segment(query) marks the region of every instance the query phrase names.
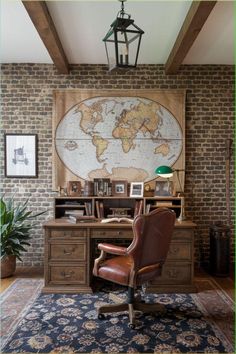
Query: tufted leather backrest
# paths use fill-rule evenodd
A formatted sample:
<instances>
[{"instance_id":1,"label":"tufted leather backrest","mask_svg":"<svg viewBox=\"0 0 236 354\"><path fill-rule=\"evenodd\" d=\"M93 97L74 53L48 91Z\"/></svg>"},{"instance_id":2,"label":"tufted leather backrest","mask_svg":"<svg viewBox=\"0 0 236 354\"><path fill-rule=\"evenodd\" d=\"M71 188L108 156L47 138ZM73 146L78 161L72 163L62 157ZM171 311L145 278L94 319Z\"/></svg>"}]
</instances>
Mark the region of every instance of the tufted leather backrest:
<instances>
[{"instance_id":1,"label":"tufted leather backrest","mask_svg":"<svg viewBox=\"0 0 236 354\"><path fill-rule=\"evenodd\" d=\"M133 258L134 266L134 271L137 271L142 268L160 263L161 266L165 261L167 256L176 218L175 214L172 210L165 208L158 208L146 215L138 215L134 220L133 225L133 229L134 237L133 241L127 250L127 254Z\"/></svg>"}]
</instances>

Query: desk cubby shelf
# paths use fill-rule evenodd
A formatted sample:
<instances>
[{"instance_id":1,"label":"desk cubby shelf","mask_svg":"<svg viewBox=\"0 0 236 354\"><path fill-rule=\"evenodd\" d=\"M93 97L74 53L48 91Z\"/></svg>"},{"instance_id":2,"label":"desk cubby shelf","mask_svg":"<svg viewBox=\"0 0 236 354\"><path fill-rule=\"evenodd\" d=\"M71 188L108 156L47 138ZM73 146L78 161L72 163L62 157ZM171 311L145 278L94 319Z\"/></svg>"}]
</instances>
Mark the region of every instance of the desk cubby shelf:
<instances>
[{"instance_id":1,"label":"desk cubby shelf","mask_svg":"<svg viewBox=\"0 0 236 354\"><path fill-rule=\"evenodd\" d=\"M111 197L106 196L102 197L83 197L77 196L79 197L56 197L54 205L54 215L55 219L63 218L67 215L69 210L84 210L84 214L89 215L89 214L94 215L98 218L101 217L100 212L102 213L102 217L106 218L111 214L111 210L115 208L119 209L129 209L129 216L133 218L137 212L137 208L139 208L139 212L143 213L147 213L155 208L160 207L166 207L171 209L175 211L177 219L179 217L181 209L181 203L182 199L179 197ZM103 210L98 210L101 208Z\"/></svg>"}]
</instances>

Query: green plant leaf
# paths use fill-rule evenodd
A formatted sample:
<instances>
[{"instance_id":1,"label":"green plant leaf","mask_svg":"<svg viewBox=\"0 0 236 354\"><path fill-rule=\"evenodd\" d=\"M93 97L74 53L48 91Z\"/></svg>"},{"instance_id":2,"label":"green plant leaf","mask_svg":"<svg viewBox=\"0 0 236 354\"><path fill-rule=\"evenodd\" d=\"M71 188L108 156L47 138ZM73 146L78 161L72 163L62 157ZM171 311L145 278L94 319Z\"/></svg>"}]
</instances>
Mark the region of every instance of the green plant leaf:
<instances>
[{"instance_id":1,"label":"green plant leaf","mask_svg":"<svg viewBox=\"0 0 236 354\"><path fill-rule=\"evenodd\" d=\"M32 220L45 213L47 211L43 211L32 215L32 210L27 210L28 204L28 199L23 203L15 203L14 196L12 198L5 200L5 196L2 196L1 199L1 237L1 257L7 255L15 255L21 261L21 253L27 251L26 246L30 246L29 241L31 237L30 232L35 226L38 222Z\"/></svg>"}]
</instances>

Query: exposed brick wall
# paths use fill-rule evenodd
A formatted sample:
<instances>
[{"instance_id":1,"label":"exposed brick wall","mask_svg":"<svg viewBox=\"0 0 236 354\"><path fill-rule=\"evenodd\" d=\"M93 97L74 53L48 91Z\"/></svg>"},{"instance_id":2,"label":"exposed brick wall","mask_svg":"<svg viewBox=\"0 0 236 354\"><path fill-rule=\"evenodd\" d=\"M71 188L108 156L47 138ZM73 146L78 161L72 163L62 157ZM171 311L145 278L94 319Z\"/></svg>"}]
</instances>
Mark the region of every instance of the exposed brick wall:
<instances>
[{"instance_id":1,"label":"exposed brick wall","mask_svg":"<svg viewBox=\"0 0 236 354\"><path fill-rule=\"evenodd\" d=\"M233 137L234 107L233 92L234 72L232 66L193 65L189 66L183 66L177 75L165 75L163 65L140 65L134 70L122 72L108 72L107 67L103 65L73 65L70 75L59 75L52 65L38 64L3 64L2 69L2 124L3 132L12 133L38 133L39 145L38 163L39 173L37 179L18 179L4 178L3 168L5 164L1 158L1 171L2 189L8 195L15 193L16 200L23 200L30 198L30 206L35 212L44 209L48 209L47 213L39 218L40 224L46 219L53 215L53 198L56 194L51 191L52 171L52 130L51 126L52 110L52 90L57 89L88 88L97 89L187 89L186 112L186 210L188 217L198 224L196 236L196 261L207 262L209 258L209 225L216 221L226 220L225 181L225 139ZM24 265L43 265L43 232L41 224L32 231L32 245L23 257ZM234 178L231 166L232 196L231 206L234 207L233 196L233 184ZM3 133L1 135L2 156L3 158Z\"/></svg>"}]
</instances>

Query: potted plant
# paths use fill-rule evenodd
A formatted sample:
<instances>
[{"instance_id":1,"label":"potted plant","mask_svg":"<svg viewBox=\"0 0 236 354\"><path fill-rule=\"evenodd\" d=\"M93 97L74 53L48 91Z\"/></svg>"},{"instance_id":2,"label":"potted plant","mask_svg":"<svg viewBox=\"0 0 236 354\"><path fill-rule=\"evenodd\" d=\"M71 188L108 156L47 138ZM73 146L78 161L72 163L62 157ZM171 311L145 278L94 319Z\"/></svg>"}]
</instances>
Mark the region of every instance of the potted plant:
<instances>
[{"instance_id":1,"label":"potted plant","mask_svg":"<svg viewBox=\"0 0 236 354\"><path fill-rule=\"evenodd\" d=\"M35 224L32 220L42 214L46 212L44 211L36 214L32 214L32 211L27 211L28 198L23 204L14 202L14 197L8 200L4 200L4 197L1 197L1 264L1 278L9 277L15 272L16 266L16 258L22 261L21 256L22 252L26 252L26 246L29 246L30 232Z\"/></svg>"}]
</instances>

